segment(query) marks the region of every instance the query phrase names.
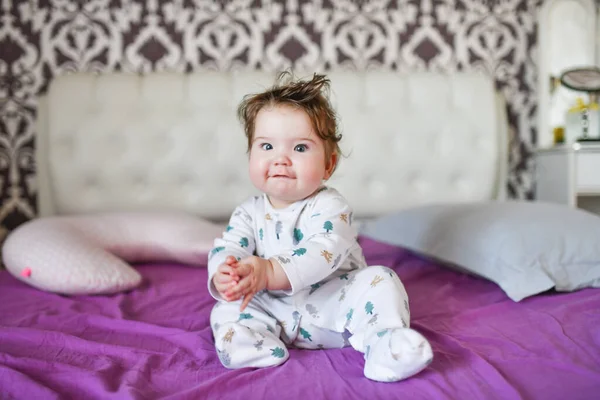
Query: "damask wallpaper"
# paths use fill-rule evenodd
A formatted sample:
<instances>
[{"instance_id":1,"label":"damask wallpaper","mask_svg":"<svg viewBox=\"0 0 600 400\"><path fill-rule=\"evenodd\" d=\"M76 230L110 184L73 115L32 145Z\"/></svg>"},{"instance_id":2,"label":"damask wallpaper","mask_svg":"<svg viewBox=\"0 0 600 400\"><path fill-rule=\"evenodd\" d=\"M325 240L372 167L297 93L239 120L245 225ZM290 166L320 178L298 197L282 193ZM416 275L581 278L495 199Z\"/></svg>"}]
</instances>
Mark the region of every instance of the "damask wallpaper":
<instances>
[{"instance_id":1,"label":"damask wallpaper","mask_svg":"<svg viewBox=\"0 0 600 400\"><path fill-rule=\"evenodd\" d=\"M13 228L36 215L36 168L34 159L36 107L37 96L44 93L55 76L75 71L108 71L119 70L145 72L159 70L192 71L203 69L225 70L242 68L276 70L289 67L325 70L333 68L363 69L376 68L404 71L417 70L484 70L495 76L497 87L507 99L512 134L511 171L508 187L512 196L521 198L531 196L530 152L535 141L536 85L536 16L541 0L174 0L1 0L0 16L0 238Z\"/></svg>"}]
</instances>

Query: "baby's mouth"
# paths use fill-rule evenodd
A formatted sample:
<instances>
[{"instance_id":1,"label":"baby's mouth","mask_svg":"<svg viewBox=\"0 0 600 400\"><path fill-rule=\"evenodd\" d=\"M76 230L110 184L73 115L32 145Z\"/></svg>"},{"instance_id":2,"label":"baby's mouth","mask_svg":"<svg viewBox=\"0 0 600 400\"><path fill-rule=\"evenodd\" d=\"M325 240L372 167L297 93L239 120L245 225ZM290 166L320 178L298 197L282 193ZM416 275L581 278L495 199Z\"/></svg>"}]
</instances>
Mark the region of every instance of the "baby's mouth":
<instances>
[{"instance_id":1,"label":"baby's mouth","mask_svg":"<svg viewBox=\"0 0 600 400\"><path fill-rule=\"evenodd\" d=\"M288 175L282 174L273 174L275 175L270 175L270 178L274 178L289 179L294 179L293 177Z\"/></svg>"}]
</instances>

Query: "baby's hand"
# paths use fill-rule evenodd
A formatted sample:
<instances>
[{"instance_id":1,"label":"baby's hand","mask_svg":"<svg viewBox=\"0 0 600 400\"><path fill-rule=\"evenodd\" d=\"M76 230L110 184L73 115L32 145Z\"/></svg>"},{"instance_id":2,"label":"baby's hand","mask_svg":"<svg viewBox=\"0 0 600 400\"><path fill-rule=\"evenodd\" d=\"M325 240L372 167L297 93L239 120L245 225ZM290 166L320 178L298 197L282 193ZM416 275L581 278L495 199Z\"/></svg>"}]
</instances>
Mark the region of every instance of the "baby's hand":
<instances>
[{"instance_id":1,"label":"baby's hand","mask_svg":"<svg viewBox=\"0 0 600 400\"><path fill-rule=\"evenodd\" d=\"M239 275L236 271L237 265L238 267L237 260L232 256L228 256L224 263L219 266L215 274L212 279L215 287L219 294L227 301L233 301L239 298L232 298L226 294L227 290L237 285L240 279Z\"/></svg>"},{"instance_id":2,"label":"baby's hand","mask_svg":"<svg viewBox=\"0 0 600 400\"><path fill-rule=\"evenodd\" d=\"M243 296L244 299L240 308L240 312L244 310L256 293L266 288L268 281L267 277L269 268L273 269L269 260L255 256L251 256L239 261L236 267L236 272L241 279L236 284L229 287L225 295L236 300Z\"/></svg>"}]
</instances>

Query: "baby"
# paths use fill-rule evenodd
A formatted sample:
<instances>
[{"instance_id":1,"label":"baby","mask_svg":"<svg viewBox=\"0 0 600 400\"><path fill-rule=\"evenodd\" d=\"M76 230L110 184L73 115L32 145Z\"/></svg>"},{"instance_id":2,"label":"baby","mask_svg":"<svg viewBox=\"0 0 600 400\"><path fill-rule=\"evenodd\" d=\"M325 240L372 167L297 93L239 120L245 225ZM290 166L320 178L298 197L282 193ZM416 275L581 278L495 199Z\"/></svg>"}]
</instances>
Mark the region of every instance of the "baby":
<instances>
[{"instance_id":1,"label":"baby","mask_svg":"<svg viewBox=\"0 0 600 400\"><path fill-rule=\"evenodd\" d=\"M311 80L283 80L285 73L273 88L262 93L246 96L238 108L238 114L244 126L248 143L250 180L264 194L249 199L235 209L222 238L217 238L209 257L209 291L217 301L210 318L219 359L228 368L279 366L289 358L287 346L308 349L341 348L350 345L365 355L364 376L375 381L398 381L418 373L432 361L432 351L429 343L421 334L409 328L410 316L407 294L400 280L393 270L382 266L367 266L353 224L353 211L344 198L334 189L324 185L334 172L340 155L336 116L327 98L330 81L325 76L315 74Z\"/></svg>"}]
</instances>

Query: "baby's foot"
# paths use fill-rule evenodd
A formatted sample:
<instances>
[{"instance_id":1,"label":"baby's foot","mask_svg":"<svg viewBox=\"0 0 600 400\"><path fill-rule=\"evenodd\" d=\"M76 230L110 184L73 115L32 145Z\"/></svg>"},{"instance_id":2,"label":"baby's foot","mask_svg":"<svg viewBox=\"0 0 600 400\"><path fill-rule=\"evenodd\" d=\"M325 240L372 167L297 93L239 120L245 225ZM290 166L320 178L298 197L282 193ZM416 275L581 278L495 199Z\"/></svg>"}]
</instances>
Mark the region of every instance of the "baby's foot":
<instances>
[{"instance_id":1,"label":"baby's foot","mask_svg":"<svg viewBox=\"0 0 600 400\"><path fill-rule=\"evenodd\" d=\"M289 356L288 350L282 341L269 331L265 327L264 331L257 331L235 322L231 322L220 325L218 329L214 334L217 353L222 364L229 369L234 369L250 367L255 367L259 368L279 365L285 362Z\"/></svg>"},{"instance_id":2,"label":"baby's foot","mask_svg":"<svg viewBox=\"0 0 600 400\"><path fill-rule=\"evenodd\" d=\"M389 382L402 380L418 373L428 366L433 361L433 353L429 342L419 333L409 328L398 328L380 332L374 339L373 343L368 346L365 355L366 360L365 362L364 373L366 377L372 380Z\"/></svg>"}]
</instances>

